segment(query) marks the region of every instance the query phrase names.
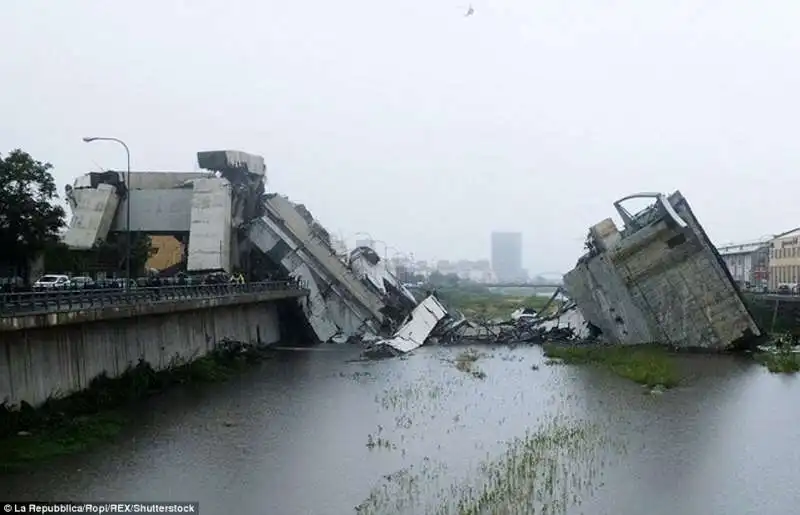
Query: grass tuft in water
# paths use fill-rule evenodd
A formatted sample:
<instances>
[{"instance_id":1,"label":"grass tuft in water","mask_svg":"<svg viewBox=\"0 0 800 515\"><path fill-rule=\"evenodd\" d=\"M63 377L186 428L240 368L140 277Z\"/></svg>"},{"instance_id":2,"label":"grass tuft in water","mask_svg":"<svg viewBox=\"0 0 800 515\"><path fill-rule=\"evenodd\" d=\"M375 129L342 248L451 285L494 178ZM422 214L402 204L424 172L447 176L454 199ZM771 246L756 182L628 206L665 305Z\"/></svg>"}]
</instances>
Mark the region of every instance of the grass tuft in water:
<instances>
[{"instance_id":1,"label":"grass tuft in water","mask_svg":"<svg viewBox=\"0 0 800 515\"><path fill-rule=\"evenodd\" d=\"M383 482L372 489L368 497L355 510L360 515L387 515L409 513L425 513L439 515L529 514L544 513L554 515L567 513L570 508L579 505L597 487L610 450L615 451L613 443L599 427L584 422L567 420L556 417L539 428L509 442L504 453L494 459L488 458L463 480L448 484L442 481L445 466L426 458L418 467L412 466L385 477Z\"/></svg>"},{"instance_id":2,"label":"grass tuft in water","mask_svg":"<svg viewBox=\"0 0 800 515\"><path fill-rule=\"evenodd\" d=\"M795 353L784 351L780 351L775 353L765 353L759 354L755 357L759 362L766 366L771 373L778 373L791 374L800 372L800 356Z\"/></svg>"},{"instance_id":3,"label":"grass tuft in water","mask_svg":"<svg viewBox=\"0 0 800 515\"><path fill-rule=\"evenodd\" d=\"M620 376L649 387L661 386L667 388L676 386L681 381L672 353L664 347L655 345L616 346L589 344L580 344L570 345L549 343L543 346L545 355L551 359L557 359L568 364L589 364L603 366Z\"/></svg>"},{"instance_id":4,"label":"grass tuft in water","mask_svg":"<svg viewBox=\"0 0 800 515\"><path fill-rule=\"evenodd\" d=\"M480 354L473 349L468 349L457 356L455 360L455 365L458 370L469 374L478 379L485 379L487 374L475 366L475 362L480 358Z\"/></svg>"},{"instance_id":5,"label":"grass tuft in water","mask_svg":"<svg viewBox=\"0 0 800 515\"><path fill-rule=\"evenodd\" d=\"M786 337L779 337L777 342L779 346L775 352L764 352L755 354L755 360L767 367L771 373L776 373L791 374L800 372L800 354L792 352L792 348Z\"/></svg>"}]
</instances>

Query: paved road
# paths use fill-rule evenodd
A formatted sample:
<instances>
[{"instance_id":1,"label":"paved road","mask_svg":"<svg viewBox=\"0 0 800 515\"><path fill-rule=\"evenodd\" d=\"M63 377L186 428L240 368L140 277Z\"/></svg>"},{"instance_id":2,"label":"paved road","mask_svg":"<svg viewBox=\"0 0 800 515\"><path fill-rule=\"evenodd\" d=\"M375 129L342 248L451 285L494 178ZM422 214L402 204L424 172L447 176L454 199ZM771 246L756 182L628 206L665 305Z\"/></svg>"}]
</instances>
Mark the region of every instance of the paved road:
<instances>
[{"instance_id":1,"label":"paved road","mask_svg":"<svg viewBox=\"0 0 800 515\"><path fill-rule=\"evenodd\" d=\"M280 290L296 290L305 286L292 281L268 281L240 285L236 284L219 284L184 286L173 286L134 288L127 291L120 289L102 289L66 290L51 292L7 294L0 295L0 317L8 317L21 315L75 311L116 305L147 304L205 298L212 298Z\"/></svg>"}]
</instances>

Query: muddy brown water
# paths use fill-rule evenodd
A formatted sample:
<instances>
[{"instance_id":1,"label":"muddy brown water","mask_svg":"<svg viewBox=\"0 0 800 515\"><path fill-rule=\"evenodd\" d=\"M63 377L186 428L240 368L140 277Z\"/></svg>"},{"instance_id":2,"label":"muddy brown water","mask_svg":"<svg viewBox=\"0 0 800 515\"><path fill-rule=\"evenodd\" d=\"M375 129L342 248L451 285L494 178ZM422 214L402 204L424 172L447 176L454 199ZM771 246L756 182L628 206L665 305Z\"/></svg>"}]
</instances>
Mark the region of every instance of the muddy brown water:
<instances>
[{"instance_id":1,"label":"muddy brown water","mask_svg":"<svg viewBox=\"0 0 800 515\"><path fill-rule=\"evenodd\" d=\"M649 394L641 387L597 369L559 365L547 366L538 347L478 348L484 354L473 365L485 373L483 380L456 368L451 361L465 348L422 348L407 358L370 362L356 362L357 348L331 345L305 351L289 351L231 381L196 389L176 390L150 400L131 426L114 442L86 454L61 459L33 471L0 478L0 497L7 499L58 499L124 501L198 500L203 514L250 513L344 515L371 498L371 513L459 513L442 507L464 493L466 484L481 477L481 462L496 463L509 442L556 418L587 422L606 438L600 450L575 452L561 465L567 484L559 496L567 501L550 506L550 513L629 515L728 515L797 513L800 500L797 472L800 468L800 378L773 375L746 360L724 357L688 356L680 360L687 384L658 396ZM530 502L522 498L486 509L483 513L530 513ZM530 484L511 479L519 489L539 489L548 476L542 473ZM397 487L398 472L405 471L405 485Z\"/></svg>"}]
</instances>

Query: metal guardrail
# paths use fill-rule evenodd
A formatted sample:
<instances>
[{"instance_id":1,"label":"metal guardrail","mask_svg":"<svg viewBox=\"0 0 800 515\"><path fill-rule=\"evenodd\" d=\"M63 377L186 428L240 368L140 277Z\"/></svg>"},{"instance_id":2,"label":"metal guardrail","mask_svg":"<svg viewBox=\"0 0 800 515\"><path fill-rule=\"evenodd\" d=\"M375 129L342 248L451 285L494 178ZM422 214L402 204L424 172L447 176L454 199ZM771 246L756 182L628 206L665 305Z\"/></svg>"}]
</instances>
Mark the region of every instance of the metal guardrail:
<instances>
[{"instance_id":1,"label":"metal guardrail","mask_svg":"<svg viewBox=\"0 0 800 515\"><path fill-rule=\"evenodd\" d=\"M67 312L116 306L159 303L208 298L217 298L273 291L307 289L305 281L289 281L272 281L238 284L217 284L151 287L138 287L127 290L121 289L101 289L60 290L48 292L16 293L0 295L0 317L7 317L32 314Z\"/></svg>"}]
</instances>

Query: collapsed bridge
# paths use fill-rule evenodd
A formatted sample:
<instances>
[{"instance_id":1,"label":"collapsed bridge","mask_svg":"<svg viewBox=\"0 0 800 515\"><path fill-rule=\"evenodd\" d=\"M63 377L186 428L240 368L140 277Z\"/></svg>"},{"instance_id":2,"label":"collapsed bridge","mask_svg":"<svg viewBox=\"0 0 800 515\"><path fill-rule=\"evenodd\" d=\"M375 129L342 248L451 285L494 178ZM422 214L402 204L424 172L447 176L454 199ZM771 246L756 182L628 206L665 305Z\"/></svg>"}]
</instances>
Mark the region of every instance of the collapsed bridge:
<instances>
[{"instance_id":1,"label":"collapsed bridge","mask_svg":"<svg viewBox=\"0 0 800 515\"><path fill-rule=\"evenodd\" d=\"M343 340L388 334L400 327L418 303L389 270L381 258L372 249L358 248L343 259L334 251L327 231L305 207L267 189L267 172L263 157L232 150L198 152L197 159L201 172L130 172L130 184L125 183L125 174L113 171L83 175L66 188L66 196L73 214L63 241L71 248L88 250L107 238L110 233L130 231L152 235L171 235L186 245L185 263L188 273L231 272L248 268L255 273L267 271L252 268L269 268L304 281L311 293L300 302L305 318L319 341Z\"/></svg>"}]
</instances>

